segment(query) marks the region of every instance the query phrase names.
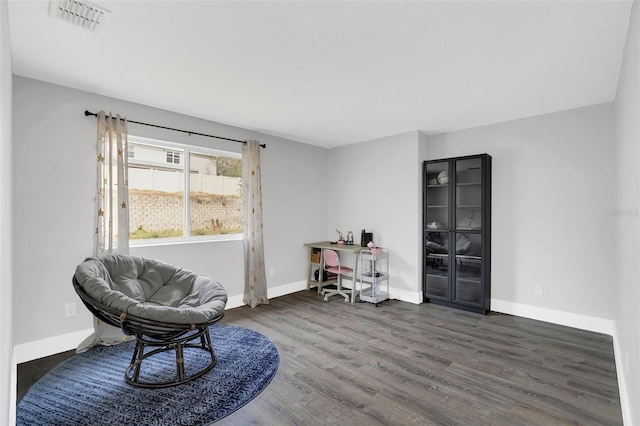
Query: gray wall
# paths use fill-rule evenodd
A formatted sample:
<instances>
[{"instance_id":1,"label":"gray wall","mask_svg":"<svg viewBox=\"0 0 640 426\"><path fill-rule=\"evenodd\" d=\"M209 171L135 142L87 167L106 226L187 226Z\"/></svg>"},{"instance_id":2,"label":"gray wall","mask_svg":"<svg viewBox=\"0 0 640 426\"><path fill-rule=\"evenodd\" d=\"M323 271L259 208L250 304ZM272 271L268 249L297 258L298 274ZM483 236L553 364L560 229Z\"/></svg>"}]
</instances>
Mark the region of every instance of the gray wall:
<instances>
[{"instance_id":1,"label":"gray wall","mask_svg":"<svg viewBox=\"0 0 640 426\"><path fill-rule=\"evenodd\" d=\"M349 230L353 230L355 242L360 243L360 231L364 228L369 232L373 232L375 243L390 250L389 268L391 275L390 283L392 297L416 303L421 303L421 253L420 249L421 233L421 195L420 162L418 150L420 134L416 131L331 149L329 153L328 195L329 203L327 230L331 240L337 239L336 228L345 233Z\"/></svg>"},{"instance_id":2,"label":"gray wall","mask_svg":"<svg viewBox=\"0 0 640 426\"><path fill-rule=\"evenodd\" d=\"M616 115L617 169L617 196L616 209L620 214L616 217L617 253L615 267L618 289L615 320L620 351L618 361L618 374L627 391L627 414L625 424L640 424L640 345L640 309L640 253L638 240L640 236L640 201L640 53L640 5L636 1L633 6L615 107Z\"/></svg>"},{"instance_id":3,"label":"gray wall","mask_svg":"<svg viewBox=\"0 0 640 426\"><path fill-rule=\"evenodd\" d=\"M15 76L14 81L13 137L14 193L13 201L14 227L14 260L13 328L15 345L91 328L91 315L79 304L77 317L66 318L64 307L67 302L78 302L70 281L76 265L92 252L96 119L83 116L84 109L95 112L101 110L124 114L131 119L239 139L258 139L268 147L261 151L262 164L266 270L275 269L276 275L268 278L269 289L306 280L308 254L303 243L326 238L326 168L327 150L309 145L270 136L30 79ZM226 287L231 297L240 298L243 291L242 241L218 242L140 247L131 249L132 253L158 258L216 278ZM178 133L131 124L128 132L134 135L223 149L240 151L240 144Z\"/></svg>"},{"instance_id":4,"label":"gray wall","mask_svg":"<svg viewBox=\"0 0 640 426\"><path fill-rule=\"evenodd\" d=\"M373 231L376 242L391 250L391 286L396 297L415 302L421 302L421 160L485 153L493 155L492 280L492 304L504 312L514 313L523 306L537 315L574 316L568 319L546 316L547 320L569 323L593 319L593 323L575 324L588 329L611 331L615 312L615 276L613 272L615 237L615 221L610 214L615 204L612 177L614 173L613 128L613 103L589 107L451 133L427 136L417 131L332 149L329 154L329 194L328 231L330 238L335 239L335 229L358 232L363 228ZM543 284L544 295L535 295L534 284Z\"/></svg>"},{"instance_id":5,"label":"gray wall","mask_svg":"<svg viewBox=\"0 0 640 426\"><path fill-rule=\"evenodd\" d=\"M12 75L8 22L7 2L1 0L0 5L0 424L5 425L11 424L15 407L15 382L12 375L12 354L13 350L12 327L12 290L11 267L12 249L11 226L11 177L12 163L11 159Z\"/></svg>"},{"instance_id":6,"label":"gray wall","mask_svg":"<svg viewBox=\"0 0 640 426\"><path fill-rule=\"evenodd\" d=\"M613 104L603 104L461 131L431 136L428 145L428 158L434 159L488 152L492 157L492 310L497 301L505 301L512 305L520 304L610 320L615 317L615 274L612 266L615 262L615 221L606 213L614 207L615 194L613 138ZM533 286L542 283L544 290L542 295L535 294Z\"/></svg>"}]
</instances>

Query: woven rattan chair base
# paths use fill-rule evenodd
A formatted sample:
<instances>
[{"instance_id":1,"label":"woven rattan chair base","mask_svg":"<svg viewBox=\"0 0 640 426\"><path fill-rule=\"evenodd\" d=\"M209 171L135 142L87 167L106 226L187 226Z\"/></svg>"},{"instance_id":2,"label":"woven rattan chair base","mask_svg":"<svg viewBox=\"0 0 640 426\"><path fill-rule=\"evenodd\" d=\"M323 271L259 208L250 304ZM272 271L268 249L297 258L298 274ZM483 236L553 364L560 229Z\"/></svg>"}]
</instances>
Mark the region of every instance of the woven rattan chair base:
<instances>
[{"instance_id":1,"label":"woven rattan chair base","mask_svg":"<svg viewBox=\"0 0 640 426\"><path fill-rule=\"evenodd\" d=\"M217 359L215 351L212 345L211 339L207 325L187 334L170 340L164 340L150 339L140 334L136 335L136 344L130 365L125 372L125 378L126 382L134 386L144 388L162 388L179 385L190 381L200 377L208 372L215 366ZM174 380L162 382L153 382L141 380L140 376L143 360L166 351L171 351L175 351L176 365L176 375ZM189 376L185 375L184 358L184 353L185 349L189 349L204 350L210 354L211 360L204 368ZM146 348L155 348L145 353ZM197 339L200 343L190 343Z\"/></svg>"}]
</instances>

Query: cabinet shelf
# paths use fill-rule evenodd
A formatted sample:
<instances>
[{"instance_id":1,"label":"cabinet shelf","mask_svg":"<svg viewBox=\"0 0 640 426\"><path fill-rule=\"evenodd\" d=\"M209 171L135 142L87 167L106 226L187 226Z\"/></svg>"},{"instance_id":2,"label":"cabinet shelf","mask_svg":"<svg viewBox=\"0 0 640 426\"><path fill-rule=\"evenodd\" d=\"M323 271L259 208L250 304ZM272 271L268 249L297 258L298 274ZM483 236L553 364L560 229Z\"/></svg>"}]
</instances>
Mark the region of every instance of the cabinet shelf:
<instances>
[{"instance_id":1,"label":"cabinet shelf","mask_svg":"<svg viewBox=\"0 0 640 426\"><path fill-rule=\"evenodd\" d=\"M456 255L456 259L460 259L465 260L463 259L472 260L480 261L482 260L481 256L460 255Z\"/></svg>"},{"instance_id":2,"label":"cabinet shelf","mask_svg":"<svg viewBox=\"0 0 640 426\"><path fill-rule=\"evenodd\" d=\"M461 282L479 285L481 284L481 281L479 277L477 279L473 279L473 277L458 277L458 281L459 283Z\"/></svg>"}]
</instances>

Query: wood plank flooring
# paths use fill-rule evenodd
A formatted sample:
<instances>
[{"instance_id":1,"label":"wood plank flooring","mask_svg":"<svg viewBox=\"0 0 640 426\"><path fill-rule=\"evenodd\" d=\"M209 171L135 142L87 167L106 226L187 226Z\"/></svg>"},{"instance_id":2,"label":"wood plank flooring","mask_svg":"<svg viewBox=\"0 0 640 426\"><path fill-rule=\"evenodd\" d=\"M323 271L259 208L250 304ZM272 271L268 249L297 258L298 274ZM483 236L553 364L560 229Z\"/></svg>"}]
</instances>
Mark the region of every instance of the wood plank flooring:
<instances>
[{"instance_id":1,"label":"wood plank flooring","mask_svg":"<svg viewBox=\"0 0 640 426\"><path fill-rule=\"evenodd\" d=\"M281 358L278 372L269 386L255 400L218 423L224 425L409 425L545 425L582 424L621 425L622 419L611 336L495 313L484 316L430 304L417 305L396 301L383 302L379 307L366 303L348 304L337 298L325 303L315 291L303 291L271 300L269 304L252 309L245 307L229 310L222 322L248 327L267 335L279 349Z\"/></svg>"},{"instance_id":2,"label":"wood plank flooring","mask_svg":"<svg viewBox=\"0 0 640 426\"><path fill-rule=\"evenodd\" d=\"M313 289L273 299L268 304L252 309L245 307L228 310L222 322L244 326L263 333L274 342L281 355L279 370L270 385L250 403L217 424L226 425L560 425L569 424L598 425L622 425L622 420L611 336L495 313L484 316L430 304L417 305L396 301L383 302L379 307L366 303L346 304L339 297L325 302ZM47 370L73 353L69 352L18 366L18 393L20 398L28 387Z\"/></svg>"}]
</instances>

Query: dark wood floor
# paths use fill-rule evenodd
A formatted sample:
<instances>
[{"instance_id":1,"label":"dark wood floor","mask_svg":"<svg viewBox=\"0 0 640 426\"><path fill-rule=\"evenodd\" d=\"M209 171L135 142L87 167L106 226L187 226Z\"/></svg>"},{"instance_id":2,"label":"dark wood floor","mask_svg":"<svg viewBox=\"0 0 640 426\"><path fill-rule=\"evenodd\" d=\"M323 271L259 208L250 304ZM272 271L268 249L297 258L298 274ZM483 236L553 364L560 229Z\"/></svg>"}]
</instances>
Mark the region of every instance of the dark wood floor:
<instances>
[{"instance_id":1,"label":"dark wood floor","mask_svg":"<svg viewBox=\"0 0 640 426\"><path fill-rule=\"evenodd\" d=\"M278 372L269 386L246 406L218 423L222 425L381 425L434 424L495 425L622 424L622 420L611 336L500 314L483 316L430 304L417 305L396 301L383 302L379 307L366 303L347 304L338 298L325 303L315 291L304 291L271 300L270 304L253 309L242 307L227 311L223 322L247 327L267 335L278 348L281 358ZM37 363L29 369L19 369L19 383L29 383L25 378Z\"/></svg>"},{"instance_id":2,"label":"dark wood floor","mask_svg":"<svg viewBox=\"0 0 640 426\"><path fill-rule=\"evenodd\" d=\"M305 291L270 300L271 304L252 309L246 307L229 310L223 322L245 326L267 335L278 347L281 357L279 371L267 389L249 404L219 423L225 425L305 425L324 424L377 425L437 424L494 425L622 424L622 420L611 336L501 314L479 315L430 304L417 305L396 301L385 302L378 307L367 303L346 304L340 298L325 303L314 291Z\"/></svg>"}]
</instances>

